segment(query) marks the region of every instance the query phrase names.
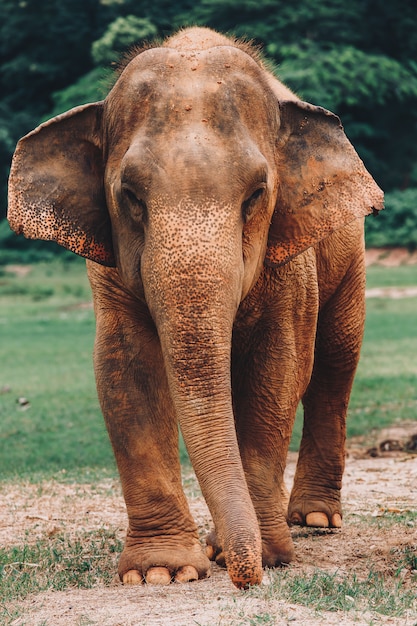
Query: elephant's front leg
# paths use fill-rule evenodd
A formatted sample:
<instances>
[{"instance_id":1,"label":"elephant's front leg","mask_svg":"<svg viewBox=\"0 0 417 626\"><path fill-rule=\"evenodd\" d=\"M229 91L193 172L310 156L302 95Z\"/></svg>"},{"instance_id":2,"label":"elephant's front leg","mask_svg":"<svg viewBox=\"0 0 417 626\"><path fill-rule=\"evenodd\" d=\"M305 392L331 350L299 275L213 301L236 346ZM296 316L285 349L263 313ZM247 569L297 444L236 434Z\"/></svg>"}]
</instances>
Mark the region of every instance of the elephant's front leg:
<instances>
[{"instance_id":1,"label":"elephant's front leg","mask_svg":"<svg viewBox=\"0 0 417 626\"><path fill-rule=\"evenodd\" d=\"M308 383L312 368L314 349L314 337L318 306L317 291L313 281L309 281L312 287L306 287L307 281L301 280L303 267L306 275L310 273L308 259L300 259L287 266L279 273L263 277L253 292L243 303L234 329L233 354L232 358L234 411L240 451L249 490L255 508L261 531L263 565L271 567L294 560L294 549L287 521L288 494L284 481L284 473L297 405ZM216 537L214 533L208 536L209 552L219 563L222 559L221 546L216 545Z\"/></svg>"},{"instance_id":2,"label":"elephant's front leg","mask_svg":"<svg viewBox=\"0 0 417 626\"><path fill-rule=\"evenodd\" d=\"M296 347L292 341L288 344L283 343L280 347L288 359L282 368L271 355L277 356L276 348L271 348L272 338L267 330L263 335L263 341L258 338L250 353L246 353L243 359L237 359L235 406L239 444L247 482L261 528L263 565L272 567L292 561L294 557L294 549L287 521L287 512L289 495L284 482L284 474L288 449L293 427L296 410L302 389L306 382L299 379L299 372L303 370L308 372L311 367L307 359L302 367L300 361L304 357L297 353Z\"/></svg>"},{"instance_id":3,"label":"elephant's front leg","mask_svg":"<svg viewBox=\"0 0 417 626\"><path fill-rule=\"evenodd\" d=\"M209 563L201 548L195 524L190 514L182 488L178 452L178 429L167 386L159 343L151 321L144 306L140 307L114 286L104 294L102 284L95 288L93 282L97 323L97 334L95 348L95 366L98 394L119 469L129 522L125 546L119 562L119 576L124 583L140 583L144 579L149 583L166 584L172 579L182 582L205 577L209 574Z\"/></svg>"}]
</instances>

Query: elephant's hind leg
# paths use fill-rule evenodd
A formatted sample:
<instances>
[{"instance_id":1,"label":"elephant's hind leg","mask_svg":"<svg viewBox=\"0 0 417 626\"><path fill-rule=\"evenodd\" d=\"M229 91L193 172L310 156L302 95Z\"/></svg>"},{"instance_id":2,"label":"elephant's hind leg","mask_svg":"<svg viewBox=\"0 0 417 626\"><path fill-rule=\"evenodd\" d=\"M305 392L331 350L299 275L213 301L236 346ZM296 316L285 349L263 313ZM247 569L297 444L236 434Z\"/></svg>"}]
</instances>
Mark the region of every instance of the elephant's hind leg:
<instances>
[{"instance_id":1,"label":"elephant's hind leg","mask_svg":"<svg viewBox=\"0 0 417 626\"><path fill-rule=\"evenodd\" d=\"M95 351L95 368L98 393L119 470L129 521L125 545L119 563L119 576L125 584L139 584L143 581L153 584L167 584L172 580L183 582L209 576L209 562L201 547L196 526L192 518L182 488L178 449L178 428L167 385L162 357L157 336L146 308L113 283L101 276L98 285L90 269L90 278L94 291L97 328Z\"/></svg>"},{"instance_id":2,"label":"elephant's hind leg","mask_svg":"<svg viewBox=\"0 0 417 626\"><path fill-rule=\"evenodd\" d=\"M362 342L365 312L364 301L364 272L360 255L334 295L325 305L319 315L314 367L311 381L303 398L304 412L304 427L297 468L289 506L288 516L291 523L316 527L342 527L341 490L345 459L346 417L347 409Z\"/></svg>"}]
</instances>

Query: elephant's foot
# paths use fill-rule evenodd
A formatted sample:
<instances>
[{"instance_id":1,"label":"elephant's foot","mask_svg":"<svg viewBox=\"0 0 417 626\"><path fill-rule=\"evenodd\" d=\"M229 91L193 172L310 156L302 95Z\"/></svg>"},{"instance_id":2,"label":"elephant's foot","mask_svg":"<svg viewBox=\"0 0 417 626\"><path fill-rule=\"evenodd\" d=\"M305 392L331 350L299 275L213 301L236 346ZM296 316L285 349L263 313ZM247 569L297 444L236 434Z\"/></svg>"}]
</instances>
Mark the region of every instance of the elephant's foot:
<instances>
[{"instance_id":1,"label":"elephant's foot","mask_svg":"<svg viewBox=\"0 0 417 626\"><path fill-rule=\"evenodd\" d=\"M225 568L226 566L225 555L222 547L218 541L216 531L212 530L206 537L206 555L210 561L214 561L221 567Z\"/></svg>"},{"instance_id":2,"label":"elephant's foot","mask_svg":"<svg viewBox=\"0 0 417 626\"><path fill-rule=\"evenodd\" d=\"M289 564L295 559L295 551L288 527L288 536L282 537L278 540L272 540L263 539L263 544L262 561L264 567L276 567Z\"/></svg>"},{"instance_id":3,"label":"elephant's foot","mask_svg":"<svg viewBox=\"0 0 417 626\"><path fill-rule=\"evenodd\" d=\"M311 512L304 516L298 511L294 511L289 519L290 523L294 525L298 525L310 527L325 528L341 528L342 524L342 518L339 513L335 513L329 518L327 514L319 511Z\"/></svg>"},{"instance_id":4,"label":"elephant's foot","mask_svg":"<svg viewBox=\"0 0 417 626\"><path fill-rule=\"evenodd\" d=\"M183 546L175 549L171 545L165 548L154 544L144 545L134 545L131 540L122 553L119 564L119 575L123 584L138 585L145 583L156 585L167 585L173 582L183 583L205 578L210 576L210 565L207 557L203 554L200 544L197 542L188 547Z\"/></svg>"},{"instance_id":5,"label":"elephant's foot","mask_svg":"<svg viewBox=\"0 0 417 626\"><path fill-rule=\"evenodd\" d=\"M331 501L327 502L323 500L295 497L292 496L290 502L288 509L288 520L290 524L310 527L323 528L341 528L342 524L342 516L341 512L340 501Z\"/></svg>"},{"instance_id":6,"label":"elephant's foot","mask_svg":"<svg viewBox=\"0 0 417 626\"><path fill-rule=\"evenodd\" d=\"M130 570L124 574L122 580L123 584L140 585L144 583L155 585L169 585L172 581L182 583L191 582L199 579L199 574L196 568L190 565L186 565L178 569L173 576L168 568L159 566L148 568L144 579L137 569Z\"/></svg>"},{"instance_id":7,"label":"elephant's foot","mask_svg":"<svg viewBox=\"0 0 417 626\"><path fill-rule=\"evenodd\" d=\"M285 528L279 528L279 534L276 528L273 536L268 532L262 532L262 567L275 567L287 564L294 560L295 554L293 544L287 524L285 523ZM220 567L226 567L226 561L224 552L220 542L214 529L206 536L206 554L209 559L216 562Z\"/></svg>"}]
</instances>

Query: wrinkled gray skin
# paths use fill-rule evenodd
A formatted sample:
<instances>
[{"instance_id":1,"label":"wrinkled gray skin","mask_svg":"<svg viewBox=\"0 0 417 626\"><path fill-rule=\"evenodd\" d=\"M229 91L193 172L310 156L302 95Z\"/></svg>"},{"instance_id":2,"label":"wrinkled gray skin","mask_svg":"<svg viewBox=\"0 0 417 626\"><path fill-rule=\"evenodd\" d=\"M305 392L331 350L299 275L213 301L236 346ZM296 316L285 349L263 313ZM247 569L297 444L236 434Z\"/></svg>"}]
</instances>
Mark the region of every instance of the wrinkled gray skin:
<instances>
[{"instance_id":1,"label":"wrinkled gray skin","mask_svg":"<svg viewBox=\"0 0 417 626\"><path fill-rule=\"evenodd\" d=\"M130 523L118 571L124 583L184 581L208 576L210 563L203 551L182 490L177 447L178 421L216 528L207 539L207 556L226 565L234 585L244 587L261 582L263 566L291 562L294 552L287 522L317 526L341 526L340 490L343 470L346 410L361 343L364 320L364 267L363 216L382 207L382 195L343 133L339 120L327 111L302 102L268 73L252 49L206 29L180 31L161 46L133 55L105 101L77 108L46 123L18 142L10 179L9 221L13 229L30 237L52 239L87 258L97 321L95 368L99 397L118 464ZM283 474L295 411L301 398L304 405L305 423L297 471L289 503L284 489Z\"/></svg>"}]
</instances>

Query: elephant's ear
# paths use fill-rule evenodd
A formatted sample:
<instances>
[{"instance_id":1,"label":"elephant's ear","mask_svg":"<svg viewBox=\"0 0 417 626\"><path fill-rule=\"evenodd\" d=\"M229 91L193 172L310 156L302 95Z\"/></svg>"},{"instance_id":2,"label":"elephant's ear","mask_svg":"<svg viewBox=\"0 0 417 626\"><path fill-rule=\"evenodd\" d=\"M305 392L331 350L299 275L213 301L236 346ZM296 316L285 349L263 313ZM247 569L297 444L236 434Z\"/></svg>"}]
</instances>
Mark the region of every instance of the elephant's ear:
<instances>
[{"instance_id":1,"label":"elephant's ear","mask_svg":"<svg viewBox=\"0 0 417 626\"><path fill-rule=\"evenodd\" d=\"M265 263L273 268L281 265L353 220L383 209L383 194L365 167L345 135L338 117L326 110L300 101L281 102L281 127L278 142L278 167L279 187L276 206L271 223Z\"/></svg>"},{"instance_id":2,"label":"elephant's ear","mask_svg":"<svg viewBox=\"0 0 417 626\"><path fill-rule=\"evenodd\" d=\"M9 183L9 195L8 218L12 230L29 238L51 240L80 255L105 265L114 266L111 225L106 204L103 182L103 161L101 143L101 124L103 103L99 102L77 107L44 123L19 141L12 162Z\"/></svg>"}]
</instances>

